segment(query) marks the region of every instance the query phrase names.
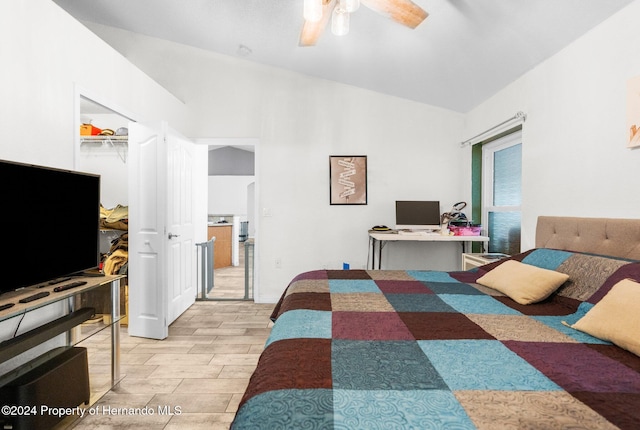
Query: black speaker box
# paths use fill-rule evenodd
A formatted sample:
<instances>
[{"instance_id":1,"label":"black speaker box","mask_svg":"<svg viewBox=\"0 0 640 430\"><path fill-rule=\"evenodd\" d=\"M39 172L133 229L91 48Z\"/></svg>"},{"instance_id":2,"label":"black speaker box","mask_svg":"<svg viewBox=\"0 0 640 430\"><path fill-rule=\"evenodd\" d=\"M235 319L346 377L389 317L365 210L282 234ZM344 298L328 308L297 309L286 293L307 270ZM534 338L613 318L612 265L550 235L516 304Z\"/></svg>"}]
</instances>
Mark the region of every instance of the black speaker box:
<instances>
[{"instance_id":1,"label":"black speaker box","mask_svg":"<svg viewBox=\"0 0 640 430\"><path fill-rule=\"evenodd\" d=\"M2 409L2 420L3 428L9 428L15 430L45 430L51 428L67 416L54 408L75 408L83 403L88 404L90 399L90 389L86 348L78 347L67 348L62 347L47 353L53 357L0 388L0 406L9 406L10 413L6 414L7 408ZM30 366L29 362L22 366Z\"/></svg>"}]
</instances>

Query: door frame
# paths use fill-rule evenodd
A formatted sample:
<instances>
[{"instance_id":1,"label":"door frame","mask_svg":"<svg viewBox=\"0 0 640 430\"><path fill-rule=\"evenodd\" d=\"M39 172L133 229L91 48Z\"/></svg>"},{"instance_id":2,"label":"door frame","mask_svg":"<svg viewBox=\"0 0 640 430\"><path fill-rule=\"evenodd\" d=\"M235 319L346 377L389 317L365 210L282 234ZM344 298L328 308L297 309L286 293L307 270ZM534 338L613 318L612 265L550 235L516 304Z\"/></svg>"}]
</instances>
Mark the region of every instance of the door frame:
<instances>
[{"instance_id":1,"label":"door frame","mask_svg":"<svg viewBox=\"0 0 640 430\"><path fill-rule=\"evenodd\" d=\"M253 287L253 298L259 297L260 285L260 228L260 223L261 217L258 210L259 206L260 186L260 138L197 138L193 140L196 145L219 146L253 146L254 150L254 175L255 179L254 200L255 243L253 259L254 268Z\"/></svg>"}]
</instances>

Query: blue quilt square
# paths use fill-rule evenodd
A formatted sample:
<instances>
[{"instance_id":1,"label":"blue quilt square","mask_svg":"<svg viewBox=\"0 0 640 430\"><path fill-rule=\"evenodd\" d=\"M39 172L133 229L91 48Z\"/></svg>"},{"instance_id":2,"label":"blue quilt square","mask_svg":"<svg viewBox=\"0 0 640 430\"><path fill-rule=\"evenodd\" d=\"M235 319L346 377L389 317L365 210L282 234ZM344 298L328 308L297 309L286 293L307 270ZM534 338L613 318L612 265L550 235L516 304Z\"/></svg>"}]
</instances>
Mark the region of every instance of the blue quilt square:
<instances>
[{"instance_id":1,"label":"blue quilt square","mask_svg":"<svg viewBox=\"0 0 640 430\"><path fill-rule=\"evenodd\" d=\"M271 331L270 335L266 342L265 347L278 340L296 338L331 338L332 328L332 316L330 311L302 310L291 310L279 316Z\"/></svg>"},{"instance_id":2,"label":"blue quilt square","mask_svg":"<svg viewBox=\"0 0 640 430\"><path fill-rule=\"evenodd\" d=\"M456 312L453 308L447 304L435 294L386 294L385 297L397 312Z\"/></svg>"},{"instance_id":3,"label":"blue quilt square","mask_svg":"<svg viewBox=\"0 0 640 430\"><path fill-rule=\"evenodd\" d=\"M380 390L447 389L446 385L415 341L366 341L338 340L334 339L332 345L332 365L333 385L334 389L353 390Z\"/></svg>"},{"instance_id":4,"label":"blue quilt square","mask_svg":"<svg viewBox=\"0 0 640 430\"><path fill-rule=\"evenodd\" d=\"M333 397L332 390L326 389L286 389L265 392L249 399L241 408L233 424L233 428L244 429L283 429L292 428L292 423L296 423L296 428L309 429L319 428L333 421ZM249 408L253 413L239 413L245 408Z\"/></svg>"},{"instance_id":5,"label":"blue quilt square","mask_svg":"<svg viewBox=\"0 0 640 430\"><path fill-rule=\"evenodd\" d=\"M484 295L472 295L450 294L438 294L437 296L444 302L456 311L461 313L470 314L514 315L522 315L521 313L504 304L490 296Z\"/></svg>"},{"instance_id":6,"label":"blue quilt square","mask_svg":"<svg viewBox=\"0 0 640 430\"><path fill-rule=\"evenodd\" d=\"M567 324L573 324L579 320L584 314L579 311L577 313L565 316L531 316L536 320L572 338L581 343L594 344L610 344L610 342L597 338L585 333L567 326Z\"/></svg>"},{"instance_id":7,"label":"blue quilt square","mask_svg":"<svg viewBox=\"0 0 640 430\"><path fill-rule=\"evenodd\" d=\"M349 429L378 429L382 430L393 429L456 429L463 430L476 428L471 421L462 406L451 392L439 390L375 391L334 390L334 428Z\"/></svg>"},{"instance_id":8,"label":"blue quilt square","mask_svg":"<svg viewBox=\"0 0 640 430\"><path fill-rule=\"evenodd\" d=\"M437 294L453 294L476 295L482 295L484 294L477 289L465 283L457 282L425 282L425 285L432 291Z\"/></svg>"},{"instance_id":9,"label":"blue quilt square","mask_svg":"<svg viewBox=\"0 0 640 430\"><path fill-rule=\"evenodd\" d=\"M550 249L536 249L525 257L522 261L523 263L551 270L555 270L567 259L573 254L572 252Z\"/></svg>"},{"instance_id":10,"label":"blue quilt square","mask_svg":"<svg viewBox=\"0 0 640 430\"><path fill-rule=\"evenodd\" d=\"M489 340L425 340L418 343L447 384L451 390L492 390L513 391L517 390L552 391L561 390L558 386L547 377L508 348L499 341Z\"/></svg>"},{"instance_id":11,"label":"blue quilt square","mask_svg":"<svg viewBox=\"0 0 640 430\"><path fill-rule=\"evenodd\" d=\"M350 279L329 279L329 288L331 293L351 293L366 292L381 293L381 291L374 280Z\"/></svg>"},{"instance_id":12,"label":"blue quilt square","mask_svg":"<svg viewBox=\"0 0 640 430\"><path fill-rule=\"evenodd\" d=\"M436 271L424 271L408 270L406 273L415 279L420 281L433 282L440 282L455 283L459 281L450 276L448 272Z\"/></svg>"}]
</instances>

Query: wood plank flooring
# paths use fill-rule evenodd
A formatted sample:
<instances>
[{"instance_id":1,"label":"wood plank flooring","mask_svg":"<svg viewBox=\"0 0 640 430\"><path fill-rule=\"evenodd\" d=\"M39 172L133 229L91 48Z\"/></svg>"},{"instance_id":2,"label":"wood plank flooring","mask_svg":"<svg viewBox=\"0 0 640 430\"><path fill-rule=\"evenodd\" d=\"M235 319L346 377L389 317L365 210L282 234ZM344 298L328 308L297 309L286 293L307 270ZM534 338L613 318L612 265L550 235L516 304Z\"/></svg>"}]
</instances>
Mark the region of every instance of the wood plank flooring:
<instances>
[{"instance_id":1,"label":"wood plank flooring","mask_svg":"<svg viewBox=\"0 0 640 430\"><path fill-rule=\"evenodd\" d=\"M123 377L119 383L86 411L84 417L74 420L70 418L62 422L58 429L90 430L99 429L165 429L228 429L272 326L269 317L274 305L241 301L198 301L170 326L168 338L161 341L128 336L126 326L121 329L121 372ZM94 336L82 345L88 347L92 384L100 379L100 371L104 376L104 382L108 383L109 355L109 336ZM128 408L139 408L132 414L127 413ZM221 280L220 288L225 288Z\"/></svg>"}]
</instances>

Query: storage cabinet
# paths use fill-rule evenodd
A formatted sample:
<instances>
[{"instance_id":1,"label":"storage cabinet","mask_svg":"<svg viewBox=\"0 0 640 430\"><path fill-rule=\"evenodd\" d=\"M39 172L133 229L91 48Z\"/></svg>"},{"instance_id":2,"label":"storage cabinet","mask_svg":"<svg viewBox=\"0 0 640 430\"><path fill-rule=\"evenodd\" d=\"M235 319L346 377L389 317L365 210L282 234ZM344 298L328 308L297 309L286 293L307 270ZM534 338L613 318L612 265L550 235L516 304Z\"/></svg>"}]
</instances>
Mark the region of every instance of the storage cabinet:
<instances>
[{"instance_id":1,"label":"storage cabinet","mask_svg":"<svg viewBox=\"0 0 640 430\"><path fill-rule=\"evenodd\" d=\"M210 225L208 228L208 240L215 236L214 247L214 269L231 266L232 264L232 224L221 224Z\"/></svg>"},{"instance_id":2,"label":"storage cabinet","mask_svg":"<svg viewBox=\"0 0 640 430\"><path fill-rule=\"evenodd\" d=\"M500 259L510 257L506 254L492 253L462 253L462 270L468 270L487 264L500 260Z\"/></svg>"}]
</instances>

